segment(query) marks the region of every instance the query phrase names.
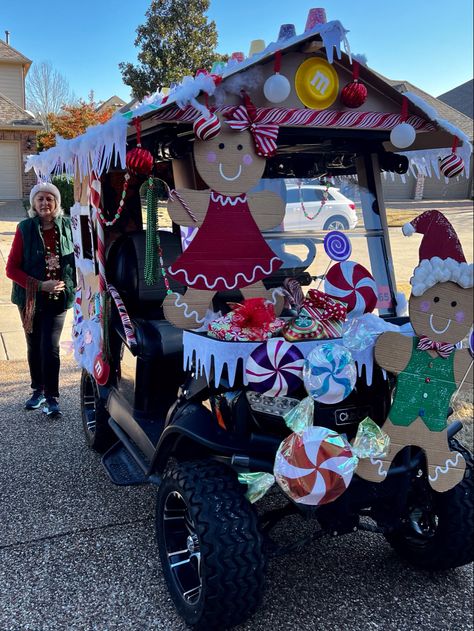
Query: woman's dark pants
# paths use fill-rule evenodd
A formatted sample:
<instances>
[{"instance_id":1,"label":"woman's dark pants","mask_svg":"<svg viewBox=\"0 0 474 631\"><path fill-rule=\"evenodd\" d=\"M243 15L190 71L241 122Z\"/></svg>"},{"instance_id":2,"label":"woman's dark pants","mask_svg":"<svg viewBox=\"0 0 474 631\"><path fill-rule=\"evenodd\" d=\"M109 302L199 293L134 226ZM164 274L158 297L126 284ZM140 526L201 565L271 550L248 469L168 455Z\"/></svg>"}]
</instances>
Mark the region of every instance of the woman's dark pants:
<instances>
[{"instance_id":1,"label":"woman's dark pants","mask_svg":"<svg viewBox=\"0 0 474 631\"><path fill-rule=\"evenodd\" d=\"M62 300L56 301L46 298L36 308L33 324L33 330L31 334L26 334L28 360L31 378L31 389L44 391L45 397L59 397L59 389L60 351L59 342L65 319L66 313Z\"/></svg>"}]
</instances>

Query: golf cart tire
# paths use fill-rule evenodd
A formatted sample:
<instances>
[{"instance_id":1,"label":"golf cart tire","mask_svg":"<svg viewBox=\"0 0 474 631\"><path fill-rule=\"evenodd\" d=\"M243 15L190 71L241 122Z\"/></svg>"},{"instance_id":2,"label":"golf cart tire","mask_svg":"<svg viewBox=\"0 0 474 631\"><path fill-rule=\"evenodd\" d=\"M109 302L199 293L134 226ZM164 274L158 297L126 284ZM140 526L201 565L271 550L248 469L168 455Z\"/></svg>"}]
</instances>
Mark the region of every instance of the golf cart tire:
<instances>
[{"instance_id":1,"label":"golf cart tire","mask_svg":"<svg viewBox=\"0 0 474 631\"><path fill-rule=\"evenodd\" d=\"M100 393L99 387L94 378L87 370L83 369L81 376L80 387L80 395L81 415L84 433L86 442L91 449L99 453L103 453L109 449L116 440L115 436L108 423L109 415L105 406L106 402Z\"/></svg>"},{"instance_id":2,"label":"golf cart tire","mask_svg":"<svg viewBox=\"0 0 474 631\"><path fill-rule=\"evenodd\" d=\"M349 228L349 224L347 220L344 216L340 215L335 215L337 216L332 217L325 222L323 230L337 229L335 228L331 228L331 227L334 222L338 222L342 224L344 230L347 230ZM342 228L336 228L339 230Z\"/></svg>"},{"instance_id":3,"label":"golf cart tire","mask_svg":"<svg viewBox=\"0 0 474 631\"><path fill-rule=\"evenodd\" d=\"M436 518L434 522L433 531L426 536L416 533L412 526L405 524L396 531L386 535L386 538L394 550L403 558L416 567L429 570L444 570L466 565L474 560L474 459L472 454L455 439L450 439L450 445L451 449L462 454L466 461L466 469L464 479L451 490L441 493L426 489L430 493L432 510L431 517Z\"/></svg>"},{"instance_id":4,"label":"golf cart tire","mask_svg":"<svg viewBox=\"0 0 474 631\"><path fill-rule=\"evenodd\" d=\"M263 551L263 543L254 509L245 496L246 487L238 482L235 472L223 464L206 461L191 461L177 464L168 469L158 490L156 513L156 528L158 545L163 571L170 594L179 613L190 626L196 630L227 629L243 622L254 613L260 603L264 585L265 559ZM183 552L186 542L194 539L200 556L199 560L185 561L186 553L182 556L171 554L175 546ZM179 562L195 576L180 574L183 570L179 568ZM178 569L171 567L178 560ZM185 515L180 522L179 514Z\"/></svg>"}]
</instances>

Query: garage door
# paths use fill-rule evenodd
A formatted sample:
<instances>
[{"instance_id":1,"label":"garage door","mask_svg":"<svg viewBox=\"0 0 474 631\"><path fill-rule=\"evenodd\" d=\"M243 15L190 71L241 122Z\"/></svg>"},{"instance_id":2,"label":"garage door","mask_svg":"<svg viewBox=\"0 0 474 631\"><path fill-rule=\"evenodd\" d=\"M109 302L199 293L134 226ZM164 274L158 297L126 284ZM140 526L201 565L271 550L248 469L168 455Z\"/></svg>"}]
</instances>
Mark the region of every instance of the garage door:
<instances>
[{"instance_id":1,"label":"garage door","mask_svg":"<svg viewBox=\"0 0 474 631\"><path fill-rule=\"evenodd\" d=\"M0 200L17 199L21 198L20 185L20 180L21 176L20 171L21 166L20 159L19 142L4 142L0 141Z\"/></svg>"}]
</instances>

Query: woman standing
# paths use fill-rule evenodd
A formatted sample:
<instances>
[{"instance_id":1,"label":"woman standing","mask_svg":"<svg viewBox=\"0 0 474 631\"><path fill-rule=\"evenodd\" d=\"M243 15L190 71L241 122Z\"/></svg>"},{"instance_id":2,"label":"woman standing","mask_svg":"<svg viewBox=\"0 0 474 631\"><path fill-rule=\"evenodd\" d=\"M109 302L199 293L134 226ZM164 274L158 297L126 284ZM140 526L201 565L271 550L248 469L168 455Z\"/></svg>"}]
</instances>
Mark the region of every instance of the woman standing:
<instances>
[{"instance_id":1,"label":"woman standing","mask_svg":"<svg viewBox=\"0 0 474 631\"><path fill-rule=\"evenodd\" d=\"M12 302L18 306L26 336L28 361L30 370L32 394L25 404L26 409L37 409L45 402L44 412L49 415L61 414L58 402L59 392L59 371L60 367L59 342L67 310L73 304L75 292L75 271L73 245L70 219L63 214L60 192L52 183L40 183L33 187L30 193L30 203L29 218L19 222L6 267L6 275L13 281Z\"/></svg>"}]
</instances>

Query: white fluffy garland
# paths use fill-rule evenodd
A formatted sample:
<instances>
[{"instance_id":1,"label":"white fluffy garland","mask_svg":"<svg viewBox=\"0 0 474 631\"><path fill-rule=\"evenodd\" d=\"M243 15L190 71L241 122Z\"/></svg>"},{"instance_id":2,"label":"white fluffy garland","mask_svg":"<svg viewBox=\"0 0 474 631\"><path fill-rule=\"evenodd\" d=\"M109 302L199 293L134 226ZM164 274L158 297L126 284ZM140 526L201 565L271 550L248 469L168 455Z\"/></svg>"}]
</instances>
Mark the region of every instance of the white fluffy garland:
<instances>
[{"instance_id":1,"label":"white fluffy garland","mask_svg":"<svg viewBox=\"0 0 474 631\"><path fill-rule=\"evenodd\" d=\"M474 286L474 265L463 262L459 262L451 258L443 259L436 256L430 259L423 259L415 269L410 282L413 296L420 296L428 289L439 283L451 281L463 288L469 288Z\"/></svg>"}]
</instances>

